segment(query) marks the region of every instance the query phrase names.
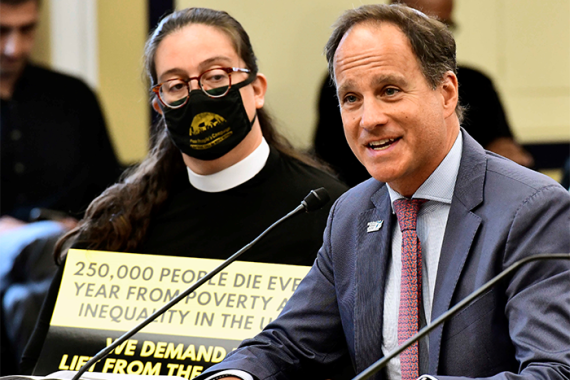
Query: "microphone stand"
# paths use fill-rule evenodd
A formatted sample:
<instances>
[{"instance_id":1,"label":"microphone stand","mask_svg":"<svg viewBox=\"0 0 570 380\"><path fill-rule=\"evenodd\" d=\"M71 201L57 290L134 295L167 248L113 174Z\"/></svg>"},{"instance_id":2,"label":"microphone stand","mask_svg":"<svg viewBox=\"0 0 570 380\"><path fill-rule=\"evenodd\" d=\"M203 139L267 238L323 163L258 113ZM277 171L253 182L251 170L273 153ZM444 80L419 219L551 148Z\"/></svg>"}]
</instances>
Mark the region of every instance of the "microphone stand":
<instances>
[{"instance_id":1,"label":"microphone stand","mask_svg":"<svg viewBox=\"0 0 570 380\"><path fill-rule=\"evenodd\" d=\"M425 336L433 330L466 306L478 297L483 293L491 288L509 274L523 265L536 260L552 260L559 259L570 260L570 254L538 254L529 256L514 263L505 270L496 276L448 310L403 343L402 345L374 363L351 380L363 380L367 379L376 373L385 366L392 359Z\"/></svg>"},{"instance_id":2,"label":"microphone stand","mask_svg":"<svg viewBox=\"0 0 570 380\"><path fill-rule=\"evenodd\" d=\"M280 219L275 222L265 230L252 241L235 253L203 277L198 280L183 292L162 307L151 315L141 323L125 333L111 344L99 352L77 371L72 380L79 380L81 376L89 368L105 357L113 350L122 343L138 332L195 290L220 272L253 246L259 240L275 227L285 220L303 210L309 212L320 208L330 199L326 189L320 188L316 190L312 190L296 208Z\"/></svg>"}]
</instances>

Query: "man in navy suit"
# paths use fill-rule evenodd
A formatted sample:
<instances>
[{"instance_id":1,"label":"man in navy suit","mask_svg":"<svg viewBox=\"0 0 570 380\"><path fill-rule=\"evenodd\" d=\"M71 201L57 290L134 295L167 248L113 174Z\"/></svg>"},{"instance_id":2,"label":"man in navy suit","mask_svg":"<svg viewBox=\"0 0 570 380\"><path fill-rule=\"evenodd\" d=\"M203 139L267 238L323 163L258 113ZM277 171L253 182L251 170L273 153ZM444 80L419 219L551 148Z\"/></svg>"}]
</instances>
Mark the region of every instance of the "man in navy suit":
<instances>
[{"instance_id":1,"label":"man in navy suit","mask_svg":"<svg viewBox=\"0 0 570 380\"><path fill-rule=\"evenodd\" d=\"M402 271L406 238L393 212L399 200L418 199L417 234L422 252L418 328L439 316L516 261L538 253L568 253L570 249L570 194L554 181L485 150L460 127L462 110L458 103L454 39L444 25L403 5L369 5L345 12L337 22L326 48L328 63L336 84L345 132L351 149L373 177L341 196L331 211L323 243L315 264L277 319L255 338L245 341L221 363L209 369L200 379L218 378L267 379L324 378L347 356L358 373L398 346L398 325L403 322L401 299L409 296ZM393 359L375 379L453 379L466 378L519 379L570 379L570 263L561 260L534 261L522 267L422 340L414 359L416 376L410 375L408 360Z\"/></svg>"}]
</instances>

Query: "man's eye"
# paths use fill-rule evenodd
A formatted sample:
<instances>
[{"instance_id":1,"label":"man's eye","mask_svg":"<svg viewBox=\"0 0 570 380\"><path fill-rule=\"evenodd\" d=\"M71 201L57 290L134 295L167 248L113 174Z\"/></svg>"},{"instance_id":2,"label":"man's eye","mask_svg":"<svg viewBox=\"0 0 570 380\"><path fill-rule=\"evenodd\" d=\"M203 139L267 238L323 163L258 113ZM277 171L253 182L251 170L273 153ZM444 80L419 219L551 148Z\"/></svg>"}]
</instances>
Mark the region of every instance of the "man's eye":
<instances>
[{"instance_id":1,"label":"man's eye","mask_svg":"<svg viewBox=\"0 0 570 380\"><path fill-rule=\"evenodd\" d=\"M353 95L347 95L343 97L343 103L349 104L353 103L357 101L357 97Z\"/></svg>"},{"instance_id":2,"label":"man's eye","mask_svg":"<svg viewBox=\"0 0 570 380\"><path fill-rule=\"evenodd\" d=\"M385 90L385 94L388 96L392 96L396 95L399 91L398 89L394 88L388 88L386 89Z\"/></svg>"},{"instance_id":3,"label":"man's eye","mask_svg":"<svg viewBox=\"0 0 570 380\"><path fill-rule=\"evenodd\" d=\"M34 25L30 25L24 26L21 30L23 34L30 34L35 31L36 27L35 23Z\"/></svg>"}]
</instances>

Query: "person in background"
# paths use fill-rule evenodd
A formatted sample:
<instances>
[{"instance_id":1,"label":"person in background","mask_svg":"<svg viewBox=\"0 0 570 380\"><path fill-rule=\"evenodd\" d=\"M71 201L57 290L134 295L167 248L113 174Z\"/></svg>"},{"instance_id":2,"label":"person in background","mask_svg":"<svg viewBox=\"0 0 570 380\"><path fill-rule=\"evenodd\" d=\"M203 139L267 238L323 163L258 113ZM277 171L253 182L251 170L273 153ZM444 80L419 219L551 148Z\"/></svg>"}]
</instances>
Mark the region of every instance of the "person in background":
<instances>
[{"instance_id":1,"label":"person in background","mask_svg":"<svg viewBox=\"0 0 570 380\"><path fill-rule=\"evenodd\" d=\"M570 191L570 156L565 162L562 173L562 177L560 182L562 186Z\"/></svg>"},{"instance_id":2,"label":"person in background","mask_svg":"<svg viewBox=\"0 0 570 380\"><path fill-rule=\"evenodd\" d=\"M461 125L470 135L486 149L506 157L524 166L532 168L534 164L533 158L515 139L507 120L506 115L499 97L490 78L479 70L466 66L458 65L457 75L459 82L459 99L466 108L464 118ZM371 177L351 151L344 136L335 85L327 75L322 84L319 97L318 112L318 122L314 138L314 149L316 154L338 172L341 179L351 187ZM435 17L452 30L456 27L452 17L453 7L453 0L399 0L392 3L401 3Z\"/></svg>"},{"instance_id":3,"label":"person in background","mask_svg":"<svg viewBox=\"0 0 570 380\"><path fill-rule=\"evenodd\" d=\"M4 229L9 225L21 225L36 217L31 211L36 208L52 210L53 218L82 217L83 212L91 201L118 178L120 168L106 129L104 118L95 95L81 80L37 66L30 61L39 14L39 0L0 0L1 63L0 71L2 182L0 228Z\"/></svg>"},{"instance_id":4,"label":"person in background","mask_svg":"<svg viewBox=\"0 0 570 380\"><path fill-rule=\"evenodd\" d=\"M76 78L47 69L30 62L39 15L40 0L0 0L0 155L0 263L0 288L2 332L2 375L11 374L35 323L43 297L56 268L51 257L56 239L74 227L91 201L118 178L121 170L108 135L103 115L95 95L84 82Z\"/></svg>"},{"instance_id":5,"label":"person in background","mask_svg":"<svg viewBox=\"0 0 570 380\"><path fill-rule=\"evenodd\" d=\"M249 37L241 24L226 12L203 8L189 8L169 14L159 23L145 46L145 66L150 82L151 103L162 116L150 152L140 165L127 172L121 181L109 188L89 206L84 219L57 244L56 255L60 262L64 260L67 246L90 249L190 257L226 259L251 241L273 223L296 207L313 188L325 187L334 201L347 189L344 185L307 156L298 153L277 130L264 107L267 79L259 70ZM239 259L244 261L304 265L310 265L314 262L331 204L318 211L303 214L286 221L268 234ZM30 372L38 359L49 325L61 279L61 269L54 280L35 331L22 359L22 373Z\"/></svg>"},{"instance_id":6,"label":"person in background","mask_svg":"<svg viewBox=\"0 0 570 380\"><path fill-rule=\"evenodd\" d=\"M326 46L326 57L336 85L345 133L351 149L373 177L342 194L331 210L322 245L314 265L276 319L254 338L246 340L220 362L195 379L252 380L325 379L337 361L349 357L358 374L400 346L416 333L514 263L536 254L570 252L570 193L552 179L483 149L460 125L463 111L459 104L455 41L445 25L414 9L398 4L381 4L350 9L340 16ZM386 380L532 379L569 380L570 373L570 260L534 260L520 267L474 301L403 352L371 379Z\"/></svg>"}]
</instances>

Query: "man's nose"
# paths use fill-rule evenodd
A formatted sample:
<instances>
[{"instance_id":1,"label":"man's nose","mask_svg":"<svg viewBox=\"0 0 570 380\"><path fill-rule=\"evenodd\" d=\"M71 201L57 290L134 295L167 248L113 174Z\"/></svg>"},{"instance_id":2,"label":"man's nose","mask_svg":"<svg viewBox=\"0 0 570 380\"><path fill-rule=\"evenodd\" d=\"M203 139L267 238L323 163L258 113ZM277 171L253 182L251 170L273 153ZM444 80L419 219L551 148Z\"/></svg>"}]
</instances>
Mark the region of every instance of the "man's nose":
<instances>
[{"instance_id":1,"label":"man's nose","mask_svg":"<svg viewBox=\"0 0 570 380\"><path fill-rule=\"evenodd\" d=\"M377 127L385 125L389 121L386 112L386 105L379 100L373 97L367 99L365 98L364 100L360 122L361 127L365 129L371 130Z\"/></svg>"},{"instance_id":2,"label":"man's nose","mask_svg":"<svg viewBox=\"0 0 570 380\"><path fill-rule=\"evenodd\" d=\"M21 34L16 31L11 31L13 32L9 32L5 38L5 42L2 47L2 54L6 56L14 58L18 58L22 53L23 43L23 39Z\"/></svg>"}]
</instances>

